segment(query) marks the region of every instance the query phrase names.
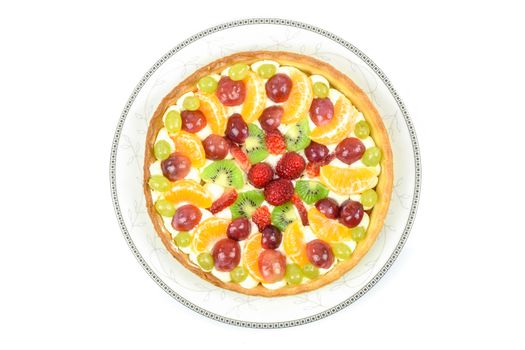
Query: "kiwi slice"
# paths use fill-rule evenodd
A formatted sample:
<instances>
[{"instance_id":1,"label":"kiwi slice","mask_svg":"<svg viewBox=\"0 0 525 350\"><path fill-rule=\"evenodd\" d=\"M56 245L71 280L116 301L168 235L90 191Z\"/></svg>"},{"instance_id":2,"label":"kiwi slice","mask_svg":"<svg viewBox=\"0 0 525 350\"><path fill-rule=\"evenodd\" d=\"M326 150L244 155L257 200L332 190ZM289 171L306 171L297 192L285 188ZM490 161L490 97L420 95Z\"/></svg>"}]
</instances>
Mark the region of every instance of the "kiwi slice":
<instances>
[{"instance_id":1,"label":"kiwi slice","mask_svg":"<svg viewBox=\"0 0 525 350\"><path fill-rule=\"evenodd\" d=\"M294 206L289 202L285 203L285 204L278 206L274 208L271 214L271 220L272 224L281 230L281 232L285 232L286 227L291 223L298 219L297 218Z\"/></svg>"},{"instance_id":2,"label":"kiwi slice","mask_svg":"<svg viewBox=\"0 0 525 350\"><path fill-rule=\"evenodd\" d=\"M315 181L303 180L298 180L295 185L295 190L301 199L306 203L310 205L316 202L321 199L326 198L329 192L327 188L319 182Z\"/></svg>"},{"instance_id":3,"label":"kiwi slice","mask_svg":"<svg viewBox=\"0 0 525 350\"><path fill-rule=\"evenodd\" d=\"M287 150L292 151L297 151L301 150L305 148L309 145L311 141L309 136L310 134L310 129L309 125L308 118L303 118L295 124L289 126L284 136Z\"/></svg>"},{"instance_id":4,"label":"kiwi slice","mask_svg":"<svg viewBox=\"0 0 525 350\"><path fill-rule=\"evenodd\" d=\"M251 164L255 164L262 161L268 157L269 153L266 147L265 140L265 136L263 131L259 127L254 124L249 124L248 127L249 134L245 141L244 148L247 154L249 160Z\"/></svg>"},{"instance_id":5,"label":"kiwi slice","mask_svg":"<svg viewBox=\"0 0 525 350\"><path fill-rule=\"evenodd\" d=\"M230 208L232 216L232 220L240 217L252 218L251 217L255 211L261 204L264 200L264 196L262 192L255 190L250 191L239 193L237 198L233 205Z\"/></svg>"},{"instance_id":6,"label":"kiwi slice","mask_svg":"<svg viewBox=\"0 0 525 350\"><path fill-rule=\"evenodd\" d=\"M203 169L201 175L201 179L209 183L214 183L220 185L224 187L233 187L237 189L241 189L244 185L244 178L243 173L236 164L233 160L219 160L215 161Z\"/></svg>"}]
</instances>

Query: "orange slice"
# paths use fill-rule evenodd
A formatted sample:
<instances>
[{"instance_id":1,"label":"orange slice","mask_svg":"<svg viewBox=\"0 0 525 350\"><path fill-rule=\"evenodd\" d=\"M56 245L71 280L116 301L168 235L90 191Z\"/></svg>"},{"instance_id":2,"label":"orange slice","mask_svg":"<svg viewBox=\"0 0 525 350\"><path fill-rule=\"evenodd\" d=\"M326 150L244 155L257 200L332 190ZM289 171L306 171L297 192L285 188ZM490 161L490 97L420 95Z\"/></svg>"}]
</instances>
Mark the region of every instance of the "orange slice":
<instances>
[{"instance_id":1,"label":"orange slice","mask_svg":"<svg viewBox=\"0 0 525 350\"><path fill-rule=\"evenodd\" d=\"M327 145L328 144L338 143L345 138L349 136L356 122L358 112L348 99L344 96L340 96L336 102L334 108L334 115L332 120L327 124L313 129L309 137L316 142Z\"/></svg>"},{"instance_id":2,"label":"orange slice","mask_svg":"<svg viewBox=\"0 0 525 350\"><path fill-rule=\"evenodd\" d=\"M226 128L227 120L226 111L224 107L220 102L215 94L207 94L198 92L197 95L200 101L200 105L199 110L203 113L206 118L208 124L209 124L213 134L223 136Z\"/></svg>"},{"instance_id":3,"label":"orange slice","mask_svg":"<svg viewBox=\"0 0 525 350\"><path fill-rule=\"evenodd\" d=\"M333 219L329 219L326 217L313 206L308 212L308 217L311 229L318 238L330 243L351 240L352 238L351 230L347 227L341 224L337 221Z\"/></svg>"},{"instance_id":4,"label":"orange slice","mask_svg":"<svg viewBox=\"0 0 525 350\"><path fill-rule=\"evenodd\" d=\"M320 181L327 186L330 190L342 195L348 195L360 193L377 185L378 181L378 173L376 167L350 168L342 168L330 165L320 167Z\"/></svg>"},{"instance_id":5,"label":"orange slice","mask_svg":"<svg viewBox=\"0 0 525 350\"><path fill-rule=\"evenodd\" d=\"M200 253L208 251L214 243L222 238L227 238L226 231L230 221L222 218L211 217L198 224L195 229L192 244L192 248L196 253Z\"/></svg>"},{"instance_id":6,"label":"orange slice","mask_svg":"<svg viewBox=\"0 0 525 350\"><path fill-rule=\"evenodd\" d=\"M171 189L165 193L165 198L169 201L175 203L183 202L188 202L198 207L203 208L209 208L212 204L212 198L209 192L202 186L194 180L185 179L181 179L174 182Z\"/></svg>"},{"instance_id":7,"label":"orange slice","mask_svg":"<svg viewBox=\"0 0 525 350\"><path fill-rule=\"evenodd\" d=\"M300 222L297 220L287 226L287 227L283 234L283 246L286 253L289 258L295 263L301 266L301 267L308 263L308 259L306 253L306 244L304 239L303 228Z\"/></svg>"},{"instance_id":8,"label":"orange slice","mask_svg":"<svg viewBox=\"0 0 525 350\"><path fill-rule=\"evenodd\" d=\"M246 89L246 96L242 107L241 114L243 118L246 123L251 123L258 119L262 113L265 108L267 99L266 94L264 81L257 76L257 74L252 71L249 71L244 81Z\"/></svg>"},{"instance_id":9,"label":"orange slice","mask_svg":"<svg viewBox=\"0 0 525 350\"><path fill-rule=\"evenodd\" d=\"M243 253L242 258L243 264L251 276L258 281L263 281L263 278L259 271L258 262L259 256L263 249L261 245L261 233L258 233L248 238L245 244Z\"/></svg>"},{"instance_id":10,"label":"orange slice","mask_svg":"<svg viewBox=\"0 0 525 350\"><path fill-rule=\"evenodd\" d=\"M205 152L201 140L195 134L184 131L179 131L178 133L172 136L175 146L175 151L181 153L189 158L193 166L198 168L204 166L205 162Z\"/></svg>"},{"instance_id":11,"label":"orange slice","mask_svg":"<svg viewBox=\"0 0 525 350\"><path fill-rule=\"evenodd\" d=\"M307 115L313 98L313 90L311 82L307 75L295 68L290 67L289 75L293 84L288 100L282 104L284 111L281 121L282 123L289 124L295 123L305 116Z\"/></svg>"}]
</instances>

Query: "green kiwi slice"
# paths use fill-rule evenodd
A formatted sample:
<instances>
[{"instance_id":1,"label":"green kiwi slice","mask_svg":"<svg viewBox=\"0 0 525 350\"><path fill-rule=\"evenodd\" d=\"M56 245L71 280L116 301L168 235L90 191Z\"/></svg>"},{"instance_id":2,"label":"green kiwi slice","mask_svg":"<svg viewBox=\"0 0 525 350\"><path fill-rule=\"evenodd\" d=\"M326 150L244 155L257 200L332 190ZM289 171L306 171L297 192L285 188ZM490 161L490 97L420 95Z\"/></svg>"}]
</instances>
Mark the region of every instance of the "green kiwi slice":
<instances>
[{"instance_id":1,"label":"green kiwi slice","mask_svg":"<svg viewBox=\"0 0 525 350\"><path fill-rule=\"evenodd\" d=\"M265 141L265 137L264 133L257 125L253 124L249 124L248 127L249 134L245 141L244 148L247 154L249 160L251 164L255 164L262 161L268 157L269 153L266 147Z\"/></svg>"},{"instance_id":2,"label":"green kiwi slice","mask_svg":"<svg viewBox=\"0 0 525 350\"><path fill-rule=\"evenodd\" d=\"M244 185L244 177L243 173L236 164L233 160L219 160L215 161L203 169L201 175L201 179L209 183L214 183L220 185L224 187L233 187L237 189L241 189Z\"/></svg>"},{"instance_id":3,"label":"green kiwi slice","mask_svg":"<svg viewBox=\"0 0 525 350\"><path fill-rule=\"evenodd\" d=\"M262 192L255 190L250 191L239 193L237 198L233 205L230 208L233 220L240 217L252 218L251 217L255 211L261 204L264 200L264 196Z\"/></svg>"},{"instance_id":4,"label":"green kiwi slice","mask_svg":"<svg viewBox=\"0 0 525 350\"><path fill-rule=\"evenodd\" d=\"M309 145L311 141L309 136L310 134L310 129L309 125L308 118L303 118L295 124L289 126L284 136L287 150L292 151L297 151L301 150L305 148Z\"/></svg>"},{"instance_id":5,"label":"green kiwi slice","mask_svg":"<svg viewBox=\"0 0 525 350\"><path fill-rule=\"evenodd\" d=\"M319 182L315 181L303 180L298 180L295 185L295 191L304 202L310 205L316 202L321 199L326 198L329 192L327 188Z\"/></svg>"},{"instance_id":6,"label":"green kiwi slice","mask_svg":"<svg viewBox=\"0 0 525 350\"><path fill-rule=\"evenodd\" d=\"M290 223L294 222L297 218L294 206L289 202L285 203L285 204L278 206L274 208L271 214L271 221L273 225L283 232Z\"/></svg>"}]
</instances>

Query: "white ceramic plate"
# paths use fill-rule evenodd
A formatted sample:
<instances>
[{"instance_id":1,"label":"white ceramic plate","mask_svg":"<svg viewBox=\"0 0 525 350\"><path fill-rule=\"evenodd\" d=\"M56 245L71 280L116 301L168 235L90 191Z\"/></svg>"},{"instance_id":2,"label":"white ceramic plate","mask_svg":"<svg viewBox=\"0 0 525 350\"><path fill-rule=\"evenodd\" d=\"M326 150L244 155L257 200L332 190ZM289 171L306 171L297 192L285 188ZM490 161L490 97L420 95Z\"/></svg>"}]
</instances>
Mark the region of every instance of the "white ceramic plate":
<instances>
[{"instance_id":1,"label":"white ceramic plate","mask_svg":"<svg viewBox=\"0 0 525 350\"><path fill-rule=\"evenodd\" d=\"M416 135L403 103L382 71L364 54L345 40L321 29L295 21L276 19L248 19L223 24L198 33L178 45L160 59L143 77L133 92L119 120L111 152L110 171L111 192L116 214L125 238L133 253L150 276L171 296L194 311L219 321L247 327L268 328L295 326L323 318L344 308L359 298L378 282L395 260L406 240L415 216L420 188L420 161ZM394 184L392 200L384 228L373 247L357 266L340 279L318 290L294 296L270 298L248 296L219 288L201 279L186 269L169 254L159 239L147 214L142 187L145 136L149 120L162 98L185 77L209 62L232 53L247 50L286 50L313 56L329 63L353 79L369 96L379 111L388 130L394 154Z\"/></svg>"}]
</instances>

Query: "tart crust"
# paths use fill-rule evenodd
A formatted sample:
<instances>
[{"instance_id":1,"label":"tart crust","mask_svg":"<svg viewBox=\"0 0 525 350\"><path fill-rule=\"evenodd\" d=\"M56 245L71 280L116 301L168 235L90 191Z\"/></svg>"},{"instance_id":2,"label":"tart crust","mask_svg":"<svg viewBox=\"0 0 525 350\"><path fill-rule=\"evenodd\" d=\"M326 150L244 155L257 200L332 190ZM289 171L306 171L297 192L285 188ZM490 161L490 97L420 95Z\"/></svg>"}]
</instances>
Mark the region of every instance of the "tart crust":
<instances>
[{"instance_id":1,"label":"tart crust","mask_svg":"<svg viewBox=\"0 0 525 350\"><path fill-rule=\"evenodd\" d=\"M269 297L292 295L317 289L339 278L354 267L368 251L375 241L383 225L388 209L391 197L393 178L393 171L392 152L388 136L380 115L367 96L351 79L328 64L312 57L290 52L276 51L250 51L236 53L216 60L196 71L174 88L161 102L157 108L150 122L146 138L143 187L146 200L147 209L156 231L169 252L184 266L200 277L219 287L249 295ZM155 211L148 182L150 175L149 167L156 160L153 153L153 148L158 132L163 126L162 118L168 107L174 104L185 93L196 90L196 85L199 79L212 73L219 73L227 67L239 62L250 64L262 60L273 60L282 65L294 66L305 72L324 76L330 83L334 87L349 98L353 105L361 112L371 128L371 135L378 147L382 150L381 171L376 189L378 196L378 201L370 213L370 222L367 232L366 238L358 243L350 259L338 263L330 271L314 280L294 286L287 286L274 290L266 288L260 284L254 288L244 288L237 283L223 282L208 272L202 270L189 260L189 256L179 251L171 239L171 234L164 226L163 218Z\"/></svg>"}]
</instances>

